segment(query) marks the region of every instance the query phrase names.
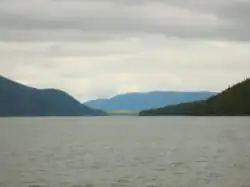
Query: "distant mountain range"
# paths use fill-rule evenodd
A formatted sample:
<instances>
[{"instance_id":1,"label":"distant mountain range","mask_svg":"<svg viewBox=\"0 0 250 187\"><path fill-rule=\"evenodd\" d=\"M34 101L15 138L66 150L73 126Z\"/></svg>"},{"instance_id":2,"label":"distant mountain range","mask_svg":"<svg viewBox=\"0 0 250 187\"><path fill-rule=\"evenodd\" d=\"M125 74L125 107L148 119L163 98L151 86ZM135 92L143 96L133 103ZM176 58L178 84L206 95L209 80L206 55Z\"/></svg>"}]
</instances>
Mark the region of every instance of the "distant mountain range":
<instances>
[{"instance_id":1,"label":"distant mountain range","mask_svg":"<svg viewBox=\"0 0 250 187\"><path fill-rule=\"evenodd\" d=\"M139 115L144 116L152 116L177 115L200 116L250 116L250 79L247 79L235 85L216 95L205 100L180 104L156 109L146 110L139 113Z\"/></svg>"},{"instance_id":2,"label":"distant mountain range","mask_svg":"<svg viewBox=\"0 0 250 187\"><path fill-rule=\"evenodd\" d=\"M42 89L42 90L26 86L13 81L6 78L0 75L0 116L92 116L107 115L103 111L90 108L82 104L71 96L64 92L59 90L53 89Z\"/></svg>"},{"instance_id":3,"label":"distant mountain range","mask_svg":"<svg viewBox=\"0 0 250 187\"><path fill-rule=\"evenodd\" d=\"M98 99L85 102L84 104L90 107L107 111L121 111L128 110L139 111L152 108L157 108L170 105L179 104L185 102L189 102L199 100L206 99L216 94L217 93L211 92L202 91L200 92L187 92L165 91L154 91L156 92L134 93L129 93L115 96L111 98L105 99Z\"/></svg>"}]
</instances>

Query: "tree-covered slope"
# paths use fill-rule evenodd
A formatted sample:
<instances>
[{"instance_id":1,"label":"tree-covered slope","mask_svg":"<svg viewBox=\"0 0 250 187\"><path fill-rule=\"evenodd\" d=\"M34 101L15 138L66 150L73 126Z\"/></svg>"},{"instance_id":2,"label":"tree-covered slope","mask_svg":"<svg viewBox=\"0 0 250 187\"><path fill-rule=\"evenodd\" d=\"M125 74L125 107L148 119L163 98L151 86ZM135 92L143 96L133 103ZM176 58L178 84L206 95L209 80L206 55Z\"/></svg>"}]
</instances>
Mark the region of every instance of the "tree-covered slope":
<instances>
[{"instance_id":1,"label":"tree-covered slope","mask_svg":"<svg viewBox=\"0 0 250 187\"><path fill-rule=\"evenodd\" d=\"M34 88L29 87L10 80L0 75L0 116L74 116L97 115L104 115L105 113L101 111L95 110L83 105L71 96L64 92L59 90L53 89L47 89L41 90Z\"/></svg>"},{"instance_id":2,"label":"tree-covered slope","mask_svg":"<svg viewBox=\"0 0 250 187\"><path fill-rule=\"evenodd\" d=\"M205 100L187 103L183 103L178 105L174 105L156 109L146 110L139 113L140 117L141 116L174 115L207 116L250 116L250 79L247 79L239 83L212 97Z\"/></svg>"}]
</instances>

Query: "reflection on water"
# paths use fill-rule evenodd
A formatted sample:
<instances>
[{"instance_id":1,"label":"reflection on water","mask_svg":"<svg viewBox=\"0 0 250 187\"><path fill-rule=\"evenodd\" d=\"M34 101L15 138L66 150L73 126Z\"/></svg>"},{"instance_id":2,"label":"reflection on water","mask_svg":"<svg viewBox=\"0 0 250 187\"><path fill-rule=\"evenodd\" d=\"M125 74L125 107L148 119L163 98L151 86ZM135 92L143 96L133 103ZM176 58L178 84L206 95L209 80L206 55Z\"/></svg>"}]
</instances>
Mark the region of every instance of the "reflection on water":
<instances>
[{"instance_id":1,"label":"reflection on water","mask_svg":"<svg viewBox=\"0 0 250 187\"><path fill-rule=\"evenodd\" d=\"M242 187L250 186L250 118L210 118L154 117L150 118L144 117L106 117L102 118L66 118L0 119L0 187L118 187L122 186L141 187Z\"/></svg>"}]
</instances>

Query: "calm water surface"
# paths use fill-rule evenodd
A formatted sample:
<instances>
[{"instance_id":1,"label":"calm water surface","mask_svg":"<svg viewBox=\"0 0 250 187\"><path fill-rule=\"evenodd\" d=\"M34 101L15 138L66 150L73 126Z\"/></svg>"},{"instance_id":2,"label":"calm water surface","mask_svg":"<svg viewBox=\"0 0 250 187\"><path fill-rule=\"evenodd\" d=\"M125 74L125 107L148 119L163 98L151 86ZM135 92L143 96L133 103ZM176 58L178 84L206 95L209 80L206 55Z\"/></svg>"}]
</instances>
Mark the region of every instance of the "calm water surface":
<instances>
[{"instance_id":1,"label":"calm water surface","mask_svg":"<svg viewBox=\"0 0 250 187\"><path fill-rule=\"evenodd\" d=\"M164 117L105 117L101 118L12 118L0 119L0 187L17 187L40 186L63 187L92 187L116 187L120 186L143 187L242 187L250 187L250 118L228 118Z\"/></svg>"}]
</instances>

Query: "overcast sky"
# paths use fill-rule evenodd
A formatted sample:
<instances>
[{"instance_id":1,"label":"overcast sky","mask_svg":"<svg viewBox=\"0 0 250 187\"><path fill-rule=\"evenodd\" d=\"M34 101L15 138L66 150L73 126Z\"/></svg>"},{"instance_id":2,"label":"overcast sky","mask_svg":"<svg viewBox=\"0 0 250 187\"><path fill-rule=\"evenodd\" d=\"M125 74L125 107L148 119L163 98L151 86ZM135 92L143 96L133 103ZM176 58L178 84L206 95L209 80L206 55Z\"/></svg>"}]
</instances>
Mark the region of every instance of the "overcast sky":
<instances>
[{"instance_id":1,"label":"overcast sky","mask_svg":"<svg viewBox=\"0 0 250 187\"><path fill-rule=\"evenodd\" d=\"M82 101L99 97L108 97L119 93L155 90L204 90L219 91L249 76L250 68L250 0L20 0L0 0L0 73L4 76L26 84L40 88L58 88L66 91Z\"/></svg>"}]
</instances>

